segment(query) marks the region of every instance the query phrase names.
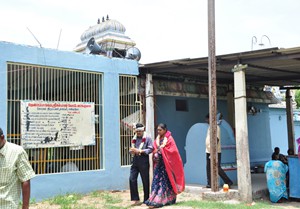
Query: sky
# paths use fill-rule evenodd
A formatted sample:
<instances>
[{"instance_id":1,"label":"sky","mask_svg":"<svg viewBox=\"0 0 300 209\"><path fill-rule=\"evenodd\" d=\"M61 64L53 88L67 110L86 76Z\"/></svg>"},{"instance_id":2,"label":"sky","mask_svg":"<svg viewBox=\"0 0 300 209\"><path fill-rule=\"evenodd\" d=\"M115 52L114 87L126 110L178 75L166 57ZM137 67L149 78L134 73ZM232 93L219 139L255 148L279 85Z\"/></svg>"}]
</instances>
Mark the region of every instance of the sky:
<instances>
[{"instance_id":1,"label":"sky","mask_svg":"<svg viewBox=\"0 0 300 209\"><path fill-rule=\"evenodd\" d=\"M136 42L136 46L141 51L142 57L139 63L143 64L177 59L207 57L208 53L207 0L188 0L184 1L174 0L110 0L106 1L95 0L0 0L0 41L4 41L33 46L40 46L29 30L31 31L43 47L67 51L72 51L79 42L81 34L90 27L97 23L97 19L107 15L112 19L117 20L125 26L126 30L125 34ZM287 48L300 46L300 0L215 0L216 55L241 52L272 47Z\"/></svg>"}]
</instances>

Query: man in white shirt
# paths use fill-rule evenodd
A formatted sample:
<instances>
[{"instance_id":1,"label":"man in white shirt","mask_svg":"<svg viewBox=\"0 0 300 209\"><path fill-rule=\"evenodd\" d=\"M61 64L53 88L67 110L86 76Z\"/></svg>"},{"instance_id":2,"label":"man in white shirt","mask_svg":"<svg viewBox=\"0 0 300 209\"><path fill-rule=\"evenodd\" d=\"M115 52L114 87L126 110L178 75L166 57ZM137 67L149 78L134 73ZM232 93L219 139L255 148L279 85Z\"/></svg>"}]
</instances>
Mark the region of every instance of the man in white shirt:
<instances>
[{"instance_id":1,"label":"man in white shirt","mask_svg":"<svg viewBox=\"0 0 300 209\"><path fill-rule=\"evenodd\" d=\"M218 173L220 177L221 177L225 184L228 184L230 187L233 183L221 167L221 140L220 142L221 137L220 128L218 124L217 127L217 142L218 160ZM211 177L210 158L210 126L209 126L207 131L206 140L206 163L207 179L207 183L206 187L209 188L211 188ZM209 124L209 114L207 114L205 119L208 124Z\"/></svg>"}]
</instances>

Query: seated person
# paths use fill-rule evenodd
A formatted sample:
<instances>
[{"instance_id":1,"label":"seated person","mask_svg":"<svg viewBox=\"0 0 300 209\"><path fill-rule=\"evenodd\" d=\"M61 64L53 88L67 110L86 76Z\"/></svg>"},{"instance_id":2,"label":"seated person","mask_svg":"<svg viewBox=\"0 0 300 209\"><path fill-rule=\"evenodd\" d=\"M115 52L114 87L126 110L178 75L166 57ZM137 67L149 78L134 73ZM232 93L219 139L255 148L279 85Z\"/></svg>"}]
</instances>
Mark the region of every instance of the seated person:
<instances>
[{"instance_id":1,"label":"seated person","mask_svg":"<svg viewBox=\"0 0 300 209\"><path fill-rule=\"evenodd\" d=\"M288 164L287 158L282 154L280 154L280 150L279 147L276 147L275 146L274 151L272 155L272 159L275 159L275 156L278 156L276 158L283 162L284 164Z\"/></svg>"},{"instance_id":2,"label":"seated person","mask_svg":"<svg viewBox=\"0 0 300 209\"><path fill-rule=\"evenodd\" d=\"M274 158L265 164L265 166L264 170L266 174L267 180L267 186L269 191L271 203L272 202L274 203L281 202L283 198L288 199L287 189L286 184L286 174L288 170L288 166L280 161L278 157L278 155L274 155Z\"/></svg>"},{"instance_id":3,"label":"seated person","mask_svg":"<svg viewBox=\"0 0 300 209\"><path fill-rule=\"evenodd\" d=\"M288 156L295 156L295 154L294 149L289 148L287 151ZM289 187L289 172L288 170L286 177L286 183L288 189Z\"/></svg>"},{"instance_id":4,"label":"seated person","mask_svg":"<svg viewBox=\"0 0 300 209\"><path fill-rule=\"evenodd\" d=\"M289 148L287 151L288 156L294 156L295 154L293 149Z\"/></svg>"}]
</instances>

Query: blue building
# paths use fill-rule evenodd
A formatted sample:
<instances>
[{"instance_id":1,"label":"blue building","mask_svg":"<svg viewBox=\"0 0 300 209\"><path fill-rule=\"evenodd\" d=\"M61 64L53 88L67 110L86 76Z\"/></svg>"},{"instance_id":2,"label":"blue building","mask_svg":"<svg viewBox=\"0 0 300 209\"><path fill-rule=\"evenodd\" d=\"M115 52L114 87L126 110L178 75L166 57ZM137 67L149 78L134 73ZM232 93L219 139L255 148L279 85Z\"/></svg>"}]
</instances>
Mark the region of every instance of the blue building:
<instances>
[{"instance_id":1,"label":"blue building","mask_svg":"<svg viewBox=\"0 0 300 209\"><path fill-rule=\"evenodd\" d=\"M33 167L37 175L32 181L31 197L39 200L60 194L76 192L84 193L96 190L112 190L128 188L129 164L128 146L132 132L126 128L127 116L139 109L140 104L136 105L136 77L139 73L137 61L131 60L84 54L27 46L4 42L0 42L0 80L1 84L0 89L0 114L1 120L0 125L3 129L7 140L19 144L29 142L26 149ZM57 133L62 137L81 132L85 130L95 130L91 137L92 143L80 144L70 141L59 144L52 144L58 141L53 140L56 136L50 134ZM32 109L37 104L41 107L53 107L51 110L54 115L44 114L42 108ZM48 143L41 143L36 135L49 134ZM66 114L58 114L64 110L65 104L69 107L68 114L73 116L67 118ZM90 108L92 104L91 112L80 113L82 107ZM25 138L26 133L34 133L39 133L34 136ZM92 123L87 126L85 120L87 116ZM24 111L24 103L28 109ZM51 130L45 127L53 126ZM67 123L68 127L61 127ZM36 114L40 115L38 120ZM59 123L60 127L55 127ZM31 119L26 118L28 115Z\"/></svg>"},{"instance_id":2,"label":"blue building","mask_svg":"<svg viewBox=\"0 0 300 209\"><path fill-rule=\"evenodd\" d=\"M37 176L32 181L32 198L39 200L61 194L76 192L85 193L96 190L120 190L128 188L129 167L131 157L128 152L132 135L132 122L153 123L154 126L160 122L166 123L173 134L184 163L187 183L204 183L204 142L207 126L204 122L204 117L209 112L207 77L207 58L176 60L149 64L139 68L137 61L122 58L125 48L119 47L120 59L112 56L113 50L103 56L61 51L4 42L0 42L0 80L1 118L0 125L4 130L7 140L25 147ZM272 92L263 91L263 85L295 85L300 82L300 77L295 76L299 68L292 69L289 63L295 57L300 56L299 50L293 49L285 51L274 48L265 50L226 55L217 58L219 62L218 77L218 111L224 115L224 123L222 129L223 165L232 179L236 181L236 145L234 138L237 116L234 109L234 95L232 65L241 60L249 65L247 79L247 106L244 110L247 114L250 161L253 165L268 161L275 143L272 139L276 120L270 118L277 117L270 113L269 104L277 102ZM145 73L153 76L154 93L149 95L145 88ZM125 33L124 28L118 22L107 21L107 30L120 29L119 33ZM90 29L100 32L99 40L106 40L105 36L111 34L103 31L104 26L100 24ZM286 64L281 71L275 69L279 51ZM155 98L155 109L149 112L145 107L149 98ZM82 52L82 47L87 41L91 31L87 31L82 44L78 44L78 50ZM288 83L280 79L282 72L287 78ZM151 114L155 120L149 121L145 114ZM126 37L122 35L118 44L124 44L121 39ZM105 47L109 47L111 42L107 41ZM292 52L293 56L283 56ZM154 129L150 132L154 137ZM88 134L88 139L82 139Z\"/></svg>"},{"instance_id":3,"label":"blue building","mask_svg":"<svg viewBox=\"0 0 300 209\"><path fill-rule=\"evenodd\" d=\"M184 164L186 181L187 184L195 184L206 185L206 169L205 140L208 126L205 121L205 116L209 111L207 83L179 81L170 76L168 80L161 80L158 76L153 79L155 103L155 125L162 122L167 124L175 140L181 155ZM268 105L279 102L271 92L265 92L259 89L252 88L247 90L248 112L249 145L251 166L261 165L269 160L272 153L272 145L270 123L270 111ZM223 114L223 121L220 126L221 130L222 156L222 166L233 181L237 184L236 144L236 140L234 134L234 127L230 123L230 107L228 91L226 86L219 86L217 101L218 111ZM258 112L252 113L249 109L254 106Z\"/></svg>"},{"instance_id":4,"label":"blue building","mask_svg":"<svg viewBox=\"0 0 300 209\"><path fill-rule=\"evenodd\" d=\"M290 92L300 82L299 69L299 63L294 60L300 58L300 48L294 48L286 49L271 48L261 50L216 56L216 62L217 94L214 99L217 103L217 110L223 114L225 119L232 128L236 137L236 145L230 141L226 141L227 136L221 136L223 143L224 157L222 163L227 172L232 172L232 178L236 177L234 161L238 172L238 189L242 200L248 201L252 198L251 177L250 179L251 166L262 165L269 160L273 149L271 136L274 126L270 126L270 110L268 105L277 102L273 93L269 91L264 91L265 86L278 86L286 91L285 95L286 99L287 143L289 148L295 150L295 136L294 131L292 101ZM153 123L165 122L169 125L178 146L185 165L185 172L187 183L197 183L204 184L206 176L202 174L206 165L204 143L207 127L204 123L204 117L209 111L210 107L208 102L209 82L208 57L192 59L188 58L147 64L140 69L140 76L145 78L146 90L145 97L149 104L146 113L151 112L155 115ZM154 86L152 91L150 85Z\"/></svg>"},{"instance_id":5,"label":"blue building","mask_svg":"<svg viewBox=\"0 0 300 209\"><path fill-rule=\"evenodd\" d=\"M271 146L273 151L275 147L279 147L282 154L287 155L287 150L289 149L288 144L287 122L286 110L285 107L271 107L269 108L270 116L270 121L271 141ZM298 111L295 110L294 113L294 119L293 117L294 123L294 136L295 140L299 138L300 136L300 122L298 116ZM296 141L295 144L297 144Z\"/></svg>"}]
</instances>

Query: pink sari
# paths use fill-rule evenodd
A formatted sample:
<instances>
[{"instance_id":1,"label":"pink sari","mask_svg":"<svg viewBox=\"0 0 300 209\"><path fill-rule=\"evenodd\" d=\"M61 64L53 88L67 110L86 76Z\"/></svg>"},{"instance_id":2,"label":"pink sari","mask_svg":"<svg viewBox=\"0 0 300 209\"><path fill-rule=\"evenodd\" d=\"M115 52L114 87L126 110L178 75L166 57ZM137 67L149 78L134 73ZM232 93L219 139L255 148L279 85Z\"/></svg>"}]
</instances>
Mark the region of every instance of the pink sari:
<instances>
[{"instance_id":1,"label":"pink sari","mask_svg":"<svg viewBox=\"0 0 300 209\"><path fill-rule=\"evenodd\" d=\"M163 138L157 137L154 143L154 149L158 152L153 155L154 169L152 186L151 187L151 193L149 199L145 202L147 206L161 207L167 205L176 204L176 196L183 191L185 187L183 167L182 161L180 156L176 145L174 140L169 131L168 131Z\"/></svg>"},{"instance_id":2,"label":"pink sari","mask_svg":"<svg viewBox=\"0 0 300 209\"><path fill-rule=\"evenodd\" d=\"M184 191L185 187L184 172L182 160L178 150L175 142L172 136L170 131L167 131L165 135L168 139L167 143L164 148L161 149L161 154L162 152L163 159L168 176L173 189L176 194L179 194ZM154 143L154 148L156 149L158 148L156 143Z\"/></svg>"}]
</instances>

